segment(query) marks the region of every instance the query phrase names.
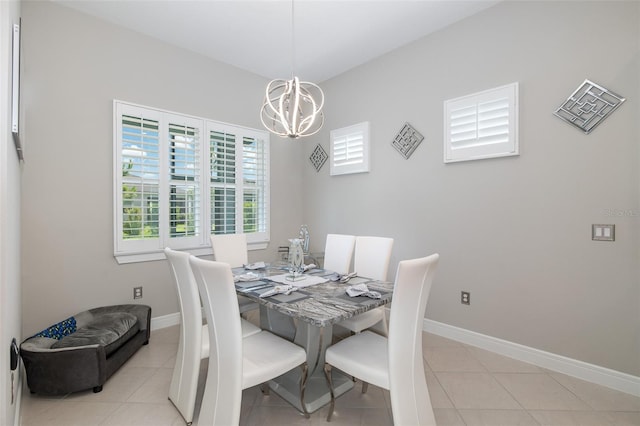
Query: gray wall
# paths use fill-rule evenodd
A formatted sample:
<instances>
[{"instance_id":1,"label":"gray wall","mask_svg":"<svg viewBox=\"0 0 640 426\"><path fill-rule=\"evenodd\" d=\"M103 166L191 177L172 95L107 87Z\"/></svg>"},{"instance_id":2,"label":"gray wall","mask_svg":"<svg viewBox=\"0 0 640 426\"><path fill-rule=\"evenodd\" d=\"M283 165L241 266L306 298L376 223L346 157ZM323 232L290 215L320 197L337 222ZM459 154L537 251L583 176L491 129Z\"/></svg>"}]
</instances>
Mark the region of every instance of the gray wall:
<instances>
[{"instance_id":1,"label":"gray wall","mask_svg":"<svg viewBox=\"0 0 640 426\"><path fill-rule=\"evenodd\" d=\"M0 156L0 339L2 350L0 350L0 410L0 425L17 425L18 407L20 399L21 374L16 374L13 386L14 398L11 403L11 381L9 367L9 354L6 348L14 337L19 344L21 340L21 320L22 316L20 284L20 196L21 180L20 165L14 144L11 130L12 80L12 73L6 71L12 69L12 44L13 24L19 23L20 13L20 3L16 1L0 1L0 84Z\"/></svg>"},{"instance_id":2,"label":"gray wall","mask_svg":"<svg viewBox=\"0 0 640 426\"><path fill-rule=\"evenodd\" d=\"M427 318L640 376L640 341L638 151L638 55L640 12L638 2L507 2L325 83L327 124L320 134L298 143L272 137L272 244L267 251L250 253L253 260L270 258L303 221L310 225L312 249L321 250L326 232L384 235L395 237L392 271L399 260L439 252L443 258L427 312ZM131 301L132 286L143 285L155 317L177 312L177 302L165 261L117 266L112 254L112 98L120 99L259 128L258 110L266 80L47 2L26 2L23 6L24 98L27 158L23 178L23 329L26 335L87 307ZM520 82L520 157L445 165L442 161L442 100L513 82ZM327 163L318 174L307 159L318 142L328 151L328 130L367 120L372 123L372 173L329 178ZM552 111L587 77L629 98L625 104L588 137L552 116ZM425 140L409 160L404 160L389 143L406 120L425 135ZM590 241L591 223L616 223L617 239L613 244ZM472 306L459 304L460 289L471 291ZM611 218L607 212L632 212Z\"/></svg>"},{"instance_id":3,"label":"gray wall","mask_svg":"<svg viewBox=\"0 0 640 426\"><path fill-rule=\"evenodd\" d=\"M23 225L22 230L24 262L23 266L24 332L29 334L85 309L101 305L132 302L132 287L142 285L145 291L141 302L152 306L154 317L178 312L177 299L166 261L118 265L113 257L112 102L113 98L232 123L259 128L259 109L267 80L231 67L103 22L50 2L30 2L23 3L24 94L27 160L24 165ZM272 243L266 251L251 252L250 259L268 259L275 257L278 245L285 244L288 236L297 234L303 211L288 206L300 204L300 179L290 180L288 175L301 176L296 161L301 151L300 145L273 136L271 140L272 182Z\"/></svg>"},{"instance_id":4,"label":"gray wall","mask_svg":"<svg viewBox=\"0 0 640 426\"><path fill-rule=\"evenodd\" d=\"M640 2L506 2L324 83L327 121L322 133L304 143L307 158L318 142L328 151L329 130L365 121L371 121L371 173L330 178L328 164L318 173L309 165L304 168L305 214L316 250L322 248L319 238L328 232L382 235L395 238L391 272L399 260L440 252L442 261L426 312L426 318L635 375L640 375L640 339L638 150ZM520 85L520 157L443 164L443 101L517 81ZM628 98L625 104L588 136L551 114L586 77ZM399 155L390 143L405 121L410 123L426 137L408 161ZM592 223L615 223L617 240L612 243L591 241ZM471 291L471 306L460 305L460 290Z\"/></svg>"}]
</instances>

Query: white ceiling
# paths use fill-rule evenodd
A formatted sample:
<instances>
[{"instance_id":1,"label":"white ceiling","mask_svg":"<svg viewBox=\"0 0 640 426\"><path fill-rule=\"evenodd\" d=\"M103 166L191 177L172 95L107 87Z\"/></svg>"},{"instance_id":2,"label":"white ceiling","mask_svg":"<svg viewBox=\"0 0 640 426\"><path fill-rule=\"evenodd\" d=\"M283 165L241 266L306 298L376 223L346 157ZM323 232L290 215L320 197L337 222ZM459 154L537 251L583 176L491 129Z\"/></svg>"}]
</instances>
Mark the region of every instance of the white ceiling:
<instances>
[{"instance_id":1,"label":"white ceiling","mask_svg":"<svg viewBox=\"0 0 640 426\"><path fill-rule=\"evenodd\" d=\"M294 4L294 21L295 49L292 49L291 1L259 0L51 0L77 10L268 78L290 78L292 73L292 51L295 50L294 73L303 80L321 82L496 4L501 0L373 0L296 0Z\"/></svg>"}]
</instances>

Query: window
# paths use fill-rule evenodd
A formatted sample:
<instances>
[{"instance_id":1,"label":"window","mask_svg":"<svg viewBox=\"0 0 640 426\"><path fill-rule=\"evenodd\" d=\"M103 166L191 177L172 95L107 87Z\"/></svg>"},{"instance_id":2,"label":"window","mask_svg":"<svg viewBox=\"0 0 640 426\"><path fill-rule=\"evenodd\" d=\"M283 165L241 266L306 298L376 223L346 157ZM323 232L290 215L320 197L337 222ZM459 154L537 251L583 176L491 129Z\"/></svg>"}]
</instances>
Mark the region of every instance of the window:
<instances>
[{"instance_id":1,"label":"window","mask_svg":"<svg viewBox=\"0 0 640 426\"><path fill-rule=\"evenodd\" d=\"M365 122L332 131L330 131L330 175L336 175L367 172L369 171L369 122Z\"/></svg>"},{"instance_id":2,"label":"window","mask_svg":"<svg viewBox=\"0 0 640 426\"><path fill-rule=\"evenodd\" d=\"M119 263L126 263L164 258L162 250L167 246L177 249L188 249L195 254L211 254L209 234L246 233L250 248L264 248L269 240L269 136L267 132L115 101L114 106L114 157L115 255Z\"/></svg>"},{"instance_id":3,"label":"window","mask_svg":"<svg viewBox=\"0 0 640 426\"><path fill-rule=\"evenodd\" d=\"M518 82L505 86L446 101L444 105L445 132L444 149L444 163L515 155L519 155L518 134Z\"/></svg>"}]
</instances>

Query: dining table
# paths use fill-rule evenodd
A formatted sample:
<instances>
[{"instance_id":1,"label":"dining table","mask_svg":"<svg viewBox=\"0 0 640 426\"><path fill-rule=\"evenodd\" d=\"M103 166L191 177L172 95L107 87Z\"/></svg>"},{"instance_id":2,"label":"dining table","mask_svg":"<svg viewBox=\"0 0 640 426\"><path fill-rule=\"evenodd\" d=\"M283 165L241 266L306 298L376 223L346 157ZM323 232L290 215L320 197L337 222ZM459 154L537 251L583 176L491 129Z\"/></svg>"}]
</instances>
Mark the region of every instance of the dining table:
<instances>
[{"instance_id":1,"label":"dining table","mask_svg":"<svg viewBox=\"0 0 640 426\"><path fill-rule=\"evenodd\" d=\"M332 344L333 326L343 320L391 302L393 291L393 282L375 280L358 276L355 272L349 276L341 276L332 271L310 266L303 273L293 274L287 265L282 263L266 264L259 262L256 268L254 264L232 269L237 294L250 298L260 305L260 327L293 342L306 350L307 357L308 375L304 393L304 411L300 401L300 388L301 370L295 369L267 383L270 389L301 411L314 412L330 402L331 396L324 372L325 350ZM335 369L331 371L335 397L341 395L355 386L352 378ZM347 295L347 289L362 284L374 294L354 296ZM288 286L291 291L269 295L275 286Z\"/></svg>"}]
</instances>

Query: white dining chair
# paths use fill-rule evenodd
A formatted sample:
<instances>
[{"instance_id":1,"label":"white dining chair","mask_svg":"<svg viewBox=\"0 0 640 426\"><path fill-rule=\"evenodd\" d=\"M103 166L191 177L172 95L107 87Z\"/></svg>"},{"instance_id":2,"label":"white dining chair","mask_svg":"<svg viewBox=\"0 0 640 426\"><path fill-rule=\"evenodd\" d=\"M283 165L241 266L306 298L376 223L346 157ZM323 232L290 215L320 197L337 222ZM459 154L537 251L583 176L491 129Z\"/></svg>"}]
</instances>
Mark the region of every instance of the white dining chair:
<instances>
[{"instance_id":1,"label":"white dining chair","mask_svg":"<svg viewBox=\"0 0 640 426\"><path fill-rule=\"evenodd\" d=\"M393 238L369 236L358 236L355 241L354 270L358 276L370 278L376 280L387 281L389 264L394 241ZM384 307L379 307L339 322L338 325L348 329L354 333L358 333L379 323L383 335L387 335L388 331L385 309Z\"/></svg>"},{"instance_id":2,"label":"white dining chair","mask_svg":"<svg viewBox=\"0 0 640 426\"><path fill-rule=\"evenodd\" d=\"M305 417L309 417L303 401L307 375L306 353L304 349L265 330L242 339L240 330L241 326L238 305L234 302L236 295L232 273L228 263L204 260L191 256L190 261L200 293L209 327L210 351L207 377L197 425L239 425L242 390L264 383L297 367L301 367L303 371L300 380L301 404Z\"/></svg>"},{"instance_id":3,"label":"white dining chair","mask_svg":"<svg viewBox=\"0 0 640 426\"><path fill-rule=\"evenodd\" d=\"M210 237L214 255L216 261L228 263L233 268L241 267L248 264L248 252L246 234L212 234ZM246 297L239 295L237 296L240 312L241 314L259 308L257 303Z\"/></svg>"},{"instance_id":4,"label":"white dining chair","mask_svg":"<svg viewBox=\"0 0 640 426\"><path fill-rule=\"evenodd\" d=\"M335 405L331 375L332 366L347 374L389 391L394 425L436 425L424 373L422 346L422 326L428 298L439 259L438 253L423 258L401 261L398 266L393 294L393 303L390 316L388 337L384 337L367 330L348 337L327 349L325 356L325 373L331 392L331 402L327 421L331 420Z\"/></svg>"},{"instance_id":5,"label":"white dining chair","mask_svg":"<svg viewBox=\"0 0 640 426\"><path fill-rule=\"evenodd\" d=\"M176 407L188 425L192 423L193 419L200 365L201 360L209 357L209 337L207 324L203 325L202 308L198 288L189 263L190 253L176 251L165 247L165 254L169 263L173 279L176 286L181 315L179 345L169 391L169 399ZM241 318L241 328L243 337L261 332L260 328Z\"/></svg>"},{"instance_id":6,"label":"white dining chair","mask_svg":"<svg viewBox=\"0 0 640 426\"><path fill-rule=\"evenodd\" d=\"M339 274L345 274L349 273L356 239L354 235L334 234L327 234L325 245L324 261L323 265L324 269L336 272Z\"/></svg>"}]
</instances>

